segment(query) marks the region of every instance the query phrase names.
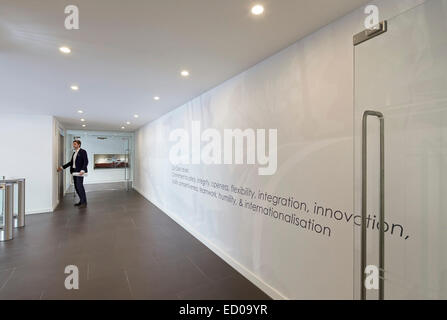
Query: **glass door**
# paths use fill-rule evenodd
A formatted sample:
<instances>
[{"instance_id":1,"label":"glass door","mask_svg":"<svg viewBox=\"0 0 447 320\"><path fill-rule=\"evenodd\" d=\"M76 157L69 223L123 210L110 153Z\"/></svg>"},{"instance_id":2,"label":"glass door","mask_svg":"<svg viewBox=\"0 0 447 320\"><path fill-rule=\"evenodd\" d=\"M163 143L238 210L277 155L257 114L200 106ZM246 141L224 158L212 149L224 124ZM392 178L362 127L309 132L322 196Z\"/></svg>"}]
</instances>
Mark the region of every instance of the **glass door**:
<instances>
[{"instance_id":1,"label":"glass door","mask_svg":"<svg viewBox=\"0 0 447 320\"><path fill-rule=\"evenodd\" d=\"M5 205L4 201L5 195L5 191L6 185L0 182L0 233L2 229L3 231L4 225L4 217ZM4 176L0 176L0 180L2 180Z\"/></svg>"},{"instance_id":2,"label":"glass door","mask_svg":"<svg viewBox=\"0 0 447 320\"><path fill-rule=\"evenodd\" d=\"M88 136L86 139L90 144L88 149L92 156L94 163L93 168L93 172L90 178L98 185L94 189L105 190L118 190L122 189L129 190L131 178L130 169L130 137L119 134L110 133L110 134L99 135L97 134Z\"/></svg>"},{"instance_id":3,"label":"glass door","mask_svg":"<svg viewBox=\"0 0 447 320\"><path fill-rule=\"evenodd\" d=\"M123 172L122 170L123 175L124 187L127 191L131 190L131 184L132 180L131 173L131 156L130 152L131 144L131 138L126 136L122 136L122 137L117 138L120 139L120 144L122 147L123 159L125 163L123 167Z\"/></svg>"},{"instance_id":4,"label":"glass door","mask_svg":"<svg viewBox=\"0 0 447 320\"><path fill-rule=\"evenodd\" d=\"M84 180L84 184L87 192L102 191L131 190L132 186L132 142L133 136L131 133L127 134L108 132L103 132L76 131L67 133L69 149L67 149L66 159L70 159L73 153L71 146L71 140L76 139L81 140L83 149L87 151L89 160L88 175ZM75 196L74 188L71 184L70 191Z\"/></svg>"},{"instance_id":5,"label":"glass door","mask_svg":"<svg viewBox=\"0 0 447 320\"><path fill-rule=\"evenodd\" d=\"M354 226L354 298L359 299L447 299L447 0L430 0L394 18L387 21L387 31L355 46L355 140L354 209L363 219Z\"/></svg>"}]
</instances>

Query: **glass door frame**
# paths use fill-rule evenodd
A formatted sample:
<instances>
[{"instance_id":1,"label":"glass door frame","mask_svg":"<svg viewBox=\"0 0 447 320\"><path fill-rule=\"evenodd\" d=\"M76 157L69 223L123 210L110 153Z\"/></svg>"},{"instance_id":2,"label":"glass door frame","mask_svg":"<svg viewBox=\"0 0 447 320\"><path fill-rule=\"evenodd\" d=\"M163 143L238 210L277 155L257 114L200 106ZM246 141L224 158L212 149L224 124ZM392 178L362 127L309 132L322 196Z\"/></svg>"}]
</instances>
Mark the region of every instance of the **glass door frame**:
<instances>
[{"instance_id":1,"label":"glass door frame","mask_svg":"<svg viewBox=\"0 0 447 320\"><path fill-rule=\"evenodd\" d=\"M447 31L447 0L427 0L381 23L376 31L366 30L354 36L354 210L361 213L361 227L354 225L353 245L354 255L354 299L365 299L447 298L446 284L447 257L440 251L447 238L441 231L447 225L447 219L443 213L446 203L442 196L446 181L438 170L445 165L447 106L447 41L439 35ZM365 274L368 260L377 264L379 290L366 291L365 280L371 273ZM414 233L408 242L400 242L408 239L410 234L400 234L400 239L393 238L390 219L403 219L410 232ZM367 221L375 212L380 218L373 221L373 233ZM368 72L375 72L375 76L368 76ZM417 176L411 175L415 169ZM432 179L439 172L440 176ZM374 156L368 158L369 152Z\"/></svg>"}]
</instances>

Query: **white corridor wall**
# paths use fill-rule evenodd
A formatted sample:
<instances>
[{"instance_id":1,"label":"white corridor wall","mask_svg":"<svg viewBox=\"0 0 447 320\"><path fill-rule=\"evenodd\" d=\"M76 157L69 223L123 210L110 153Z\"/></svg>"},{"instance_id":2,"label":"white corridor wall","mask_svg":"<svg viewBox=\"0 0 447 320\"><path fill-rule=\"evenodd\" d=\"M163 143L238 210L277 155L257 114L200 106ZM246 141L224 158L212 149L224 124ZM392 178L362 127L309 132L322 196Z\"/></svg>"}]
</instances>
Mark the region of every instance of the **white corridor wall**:
<instances>
[{"instance_id":1,"label":"white corridor wall","mask_svg":"<svg viewBox=\"0 0 447 320\"><path fill-rule=\"evenodd\" d=\"M352 36L363 29L366 16L361 8L304 39L140 129L136 134L136 148L135 189L177 221L274 298L309 299L349 299L353 297L353 220L338 220L312 214L315 203L349 217L353 209L353 52ZM278 129L278 170L274 176L259 176L256 165L179 165L188 172L183 175L240 187L249 188L257 194L263 192L284 197L291 197L305 204L309 212L276 206L255 198L254 203L293 214L307 223L307 229L264 215L173 183L173 167L169 160L170 146L169 135L174 129L183 128L191 132L191 121L200 121L202 129L214 128L223 133L223 129ZM373 2L379 6L382 20L392 16L424 1L387 0ZM330 235L316 232L311 226L317 224L330 228ZM248 202L253 200L231 192L220 192Z\"/></svg>"},{"instance_id":2,"label":"white corridor wall","mask_svg":"<svg viewBox=\"0 0 447 320\"><path fill-rule=\"evenodd\" d=\"M54 155L57 155L57 146L54 142L57 121L51 116L2 114L0 120L1 153L0 160L0 176L4 175L9 178L26 178L26 207L25 209L27 214L36 213L51 212L57 204L57 197L56 160Z\"/></svg>"}]
</instances>

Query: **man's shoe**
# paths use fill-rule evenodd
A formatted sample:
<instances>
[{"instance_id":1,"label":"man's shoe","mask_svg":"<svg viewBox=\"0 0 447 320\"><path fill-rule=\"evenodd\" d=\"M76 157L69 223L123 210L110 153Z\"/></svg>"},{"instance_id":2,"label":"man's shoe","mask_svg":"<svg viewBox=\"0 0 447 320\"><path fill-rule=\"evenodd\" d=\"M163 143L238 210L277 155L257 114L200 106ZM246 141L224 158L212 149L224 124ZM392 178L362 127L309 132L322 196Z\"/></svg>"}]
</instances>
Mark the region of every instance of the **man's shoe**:
<instances>
[{"instance_id":1,"label":"man's shoe","mask_svg":"<svg viewBox=\"0 0 447 320\"><path fill-rule=\"evenodd\" d=\"M79 203L75 203L77 204L74 204L74 206L81 206L83 204Z\"/></svg>"},{"instance_id":2,"label":"man's shoe","mask_svg":"<svg viewBox=\"0 0 447 320\"><path fill-rule=\"evenodd\" d=\"M84 204L80 204L79 206L80 210L82 208L86 208L87 207L87 203L82 203Z\"/></svg>"}]
</instances>

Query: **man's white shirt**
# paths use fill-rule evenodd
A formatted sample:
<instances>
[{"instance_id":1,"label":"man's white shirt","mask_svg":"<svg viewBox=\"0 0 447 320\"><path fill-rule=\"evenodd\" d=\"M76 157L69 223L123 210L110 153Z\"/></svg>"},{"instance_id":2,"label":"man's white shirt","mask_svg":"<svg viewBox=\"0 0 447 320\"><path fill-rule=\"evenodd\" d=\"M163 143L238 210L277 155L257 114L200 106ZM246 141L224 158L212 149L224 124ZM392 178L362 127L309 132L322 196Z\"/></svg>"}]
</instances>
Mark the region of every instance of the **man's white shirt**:
<instances>
[{"instance_id":1,"label":"man's white shirt","mask_svg":"<svg viewBox=\"0 0 447 320\"><path fill-rule=\"evenodd\" d=\"M76 169L76 160L78 153L81 148L78 148L75 152L73 156L73 168ZM81 170L81 172L84 172L84 170Z\"/></svg>"}]
</instances>

